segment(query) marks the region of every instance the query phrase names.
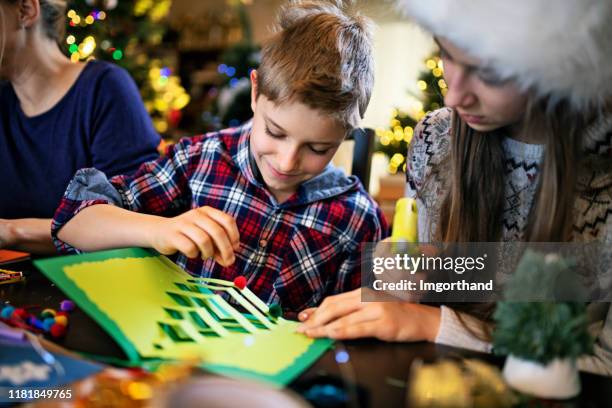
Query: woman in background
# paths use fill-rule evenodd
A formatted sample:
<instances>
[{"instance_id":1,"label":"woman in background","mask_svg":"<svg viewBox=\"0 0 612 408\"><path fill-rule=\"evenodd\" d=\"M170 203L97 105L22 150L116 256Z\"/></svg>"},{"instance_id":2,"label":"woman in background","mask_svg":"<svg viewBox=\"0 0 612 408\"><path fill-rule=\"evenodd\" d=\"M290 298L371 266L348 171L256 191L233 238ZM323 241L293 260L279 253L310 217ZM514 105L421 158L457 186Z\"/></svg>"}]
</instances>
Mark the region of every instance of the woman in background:
<instances>
[{"instance_id":1,"label":"woman in background","mask_svg":"<svg viewBox=\"0 0 612 408\"><path fill-rule=\"evenodd\" d=\"M50 232L50 220L71 178L78 169L85 167L95 167L110 176L132 172L143 162L155 159L160 138L154 129L133 81L124 70L112 64L93 60L86 63L72 63L62 52L59 45L64 39L66 0L0 0L0 180L0 247L12 247L33 252L54 252Z\"/></svg>"}]
</instances>

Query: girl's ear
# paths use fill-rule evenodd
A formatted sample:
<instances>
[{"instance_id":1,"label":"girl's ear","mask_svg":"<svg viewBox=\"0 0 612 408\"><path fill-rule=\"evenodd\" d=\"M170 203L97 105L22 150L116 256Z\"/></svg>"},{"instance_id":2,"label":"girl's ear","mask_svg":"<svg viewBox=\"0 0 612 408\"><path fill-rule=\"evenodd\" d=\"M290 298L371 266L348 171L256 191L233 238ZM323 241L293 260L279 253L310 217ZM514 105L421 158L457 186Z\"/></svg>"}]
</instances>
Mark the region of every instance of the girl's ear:
<instances>
[{"instance_id":1,"label":"girl's ear","mask_svg":"<svg viewBox=\"0 0 612 408\"><path fill-rule=\"evenodd\" d=\"M18 6L19 26L22 28L30 28L36 24L40 17L40 4L39 0L19 0Z\"/></svg>"},{"instance_id":2,"label":"girl's ear","mask_svg":"<svg viewBox=\"0 0 612 408\"><path fill-rule=\"evenodd\" d=\"M258 93L258 79L257 72L256 70L252 70L250 75L251 85L251 106L253 113L255 113L257 101Z\"/></svg>"}]
</instances>

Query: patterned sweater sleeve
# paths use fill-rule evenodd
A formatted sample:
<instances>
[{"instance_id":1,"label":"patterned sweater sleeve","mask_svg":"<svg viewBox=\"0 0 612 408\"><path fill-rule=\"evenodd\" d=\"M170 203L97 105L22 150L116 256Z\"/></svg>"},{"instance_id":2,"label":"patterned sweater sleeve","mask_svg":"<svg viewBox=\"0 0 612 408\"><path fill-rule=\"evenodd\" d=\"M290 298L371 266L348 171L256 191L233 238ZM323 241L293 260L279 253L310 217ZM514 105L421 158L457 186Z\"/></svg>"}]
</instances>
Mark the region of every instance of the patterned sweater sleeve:
<instances>
[{"instance_id":1,"label":"patterned sweater sleeve","mask_svg":"<svg viewBox=\"0 0 612 408\"><path fill-rule=\"evenodd\" d=\"M430 241L431 232L435 227L441 199L444 193L443 181L438 172L448 155L450 142L450 127L452 115L452 111L446 107L432 112L427 115L416 125L413 137L409 146L407 155L406 178L407 178L405 196L417 199L418 217L418 227L419 241L424 242Z\"/></svg>"}]
</instances>

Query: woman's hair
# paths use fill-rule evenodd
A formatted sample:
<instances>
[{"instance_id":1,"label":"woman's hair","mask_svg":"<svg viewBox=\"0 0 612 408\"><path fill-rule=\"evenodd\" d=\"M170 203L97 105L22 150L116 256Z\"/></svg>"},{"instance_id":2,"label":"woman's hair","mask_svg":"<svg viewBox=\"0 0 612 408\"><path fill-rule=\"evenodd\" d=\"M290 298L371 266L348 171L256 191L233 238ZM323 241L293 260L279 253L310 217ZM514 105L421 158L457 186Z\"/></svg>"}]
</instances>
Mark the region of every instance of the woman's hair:
<instances>
[{"instance_id":1,"label":"woman's hair","mask_svg":"<svg viewBox=\"0 0 612 408\"><path fill-rule=\"evenodd\" d=\"M442 203L438 227L434 233L435 239L446 242L494 242L501 240L501 225L499 221L502 217L505 189L505 168L502 144L502 131L483 134L472 129L454 112L451 126L450 171L451 177L448 193ZM546 100L529 101L520 132L524 134L538 135L544 142L544 157L540 167L539 181L535 202L530 214L528 228L525 232L526 242L565 242L571 238L572 212L575 197L577 165L580 159L580 132L584 130L586 119L585 114L573 113L566 103L558 103L551 108Z\"/></svg>"},{"instance_id":2,"label":"woman's hair","mask_svg":"<svg viewBox=\"0 0 612 408\"><path fill-rule=\"evenodd\" d=\"M65 20L67 4L67 0L39 0L40 6L42 27L44 32L47 37L54 40L58 43L61 43L65 34ZM13 5L17 4L21 0L0 0L0 10L3 3L7 3ZM3 30L5 21L2 21ZM1 51L4 47L4 43L2 45Z\"/></svg>"},{"instance_id":3,"label":"woman's hair","mask_svg":"<svg viewBox=\"0 0 612 408\"><path fill-rule=\"evenodd\" d=\"M503 211L505 196L505 163L501 132L481 133L471 129L454 111L451 126L450 159L446 167L438 170L450 175L447 192L441 206L437 230L433 232L434 240L445 242L495 242L501 240ZM545 100L529 101L521 129L522 134L537 135L544 141L544 156L540 165L539 180L524 240L531 242L565 242L570 240L573 226L573 209L577 187L577 176L580 160L580 132L584 130L587 119L585 114L573 112L567 103L556 103L553 107ZM454 304L453 308L490 321L494 304Z\"/></svg>"}]
</instances>

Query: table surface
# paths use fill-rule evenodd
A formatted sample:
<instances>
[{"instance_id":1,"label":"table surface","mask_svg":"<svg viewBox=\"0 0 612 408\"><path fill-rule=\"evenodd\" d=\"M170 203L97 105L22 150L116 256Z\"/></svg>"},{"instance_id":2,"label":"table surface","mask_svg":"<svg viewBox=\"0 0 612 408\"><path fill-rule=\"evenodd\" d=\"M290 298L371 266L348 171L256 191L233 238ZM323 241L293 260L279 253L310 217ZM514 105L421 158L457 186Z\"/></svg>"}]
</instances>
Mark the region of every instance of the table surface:
<instances>
[{"instance_id":1,"label":"table surface","mask_svg":"<svg viewBox=\"0 0 612 408\"><path fill-rule=\"evenodd\" d=\"M311 367L302 374L291 386L295 388L318 379L342 379L346 383L354 383L365 392L365 398L359 406L366 407L401 407L405 405L407 391L406 386L411 364L418 359L428 362L444 357L477 357L499 366L503 365L503 359L496 357L455 348L426 343L386 343L371 339L338 343L336 350L343 348L348 352L349 362L341 365L336 362L334 350L328 351ZM24 271L28 274L26 283L0 285L0 301L9 301L17 306L29 305L56 308L65 297L55 285L34 268L30 260L3 266L7 269ZM124 358L123 352L109 336L88 316L78 308L70 316L70 330L65 338L57 343L68 349L99 355ZM578 398L558 404L545 403L541 406L589 407L612 406L612 378L581 373L582 391Z\"/></svg>"}]
</instances>

